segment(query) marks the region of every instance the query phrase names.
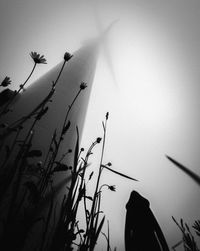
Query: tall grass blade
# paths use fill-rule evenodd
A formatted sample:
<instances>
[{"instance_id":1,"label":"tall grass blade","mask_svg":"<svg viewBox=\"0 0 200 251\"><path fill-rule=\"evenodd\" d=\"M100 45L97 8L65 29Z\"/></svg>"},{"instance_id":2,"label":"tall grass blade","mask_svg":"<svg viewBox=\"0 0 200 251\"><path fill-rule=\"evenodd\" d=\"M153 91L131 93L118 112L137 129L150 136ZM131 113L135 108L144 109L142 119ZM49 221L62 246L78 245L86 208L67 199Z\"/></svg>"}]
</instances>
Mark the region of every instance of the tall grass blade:
<instances>
[{"instance_id":1,"label":"tall grass blade","mask_svg":"<svg viewBox=\"0 0 200 251\"><path fill-rule=\"evenodd\" d=\"M104 165L101 165L102 167L107 169L112 172L123 177L131 180L137 181L139 181L135 179L122 173L116 171Z\"/></svg>"},{"instance_id":2,"label":"tall grass blade","mask_svg":"<svg viewBox=\"0 0 200 251\"><path fill-rule=\"evenodd\" d=\"M102 228L105 220L105 216L104 216L101 221L94 236L91 240L90 250L94 250L94 248L96 244L96 242L98 238Z\"/></svg>"},{"instance_id":3,"label":"tall grass blade","mask_svg":"<svg viewBox=\"0 0 200 251\"><path fill-rule=\"evenodd\" d=\"M76 127L77 135L77 139L75 148L74 159L74 172L76 172L77 167L78 163L79 151L79 134L78 127Z\"/></svg>"},{"instance_id":4,"label":"tall grass blade","mask_svg":"<svg viewBox=\"0 0 200 251\"><path fill-rule=\"evenodd\" d=\"M200 176L199 176L190 170L186 167L181 164L172 158L166 155L167 158L180 169L193 179L200 187Z\"/></svg>"}]
</instances>

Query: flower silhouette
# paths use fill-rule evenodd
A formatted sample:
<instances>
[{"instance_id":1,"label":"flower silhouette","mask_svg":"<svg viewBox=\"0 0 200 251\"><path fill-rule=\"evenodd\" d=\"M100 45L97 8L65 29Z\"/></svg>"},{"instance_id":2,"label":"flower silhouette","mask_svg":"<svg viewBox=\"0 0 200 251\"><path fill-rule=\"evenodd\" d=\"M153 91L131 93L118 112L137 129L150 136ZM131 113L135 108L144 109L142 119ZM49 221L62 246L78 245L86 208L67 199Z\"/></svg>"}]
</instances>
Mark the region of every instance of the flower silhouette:
<instances>
[{"instance_id":1,"label":"flower silhouette","mask_svg":"<svg viewBox=\"0 0 200 251\"><path fill-rule=\"evenodd\" d=\"M6 87L11 84L11 82L10 78L6 76L0 85L0 86L5 87Z\"/></svg>"},{"instance_id":2,"label":"flower silhouette","mask_svg":"<svg viewBox=\"0 0 200 251\"><path fill-rule=\"evenodd\" d=\"M101 138L99 136L96 140L97 143L100 143L101 142Z\"/></svg>"},{"instance_id":3,"label":"flower silhouette","mask_svg":"<svg viewBox=\"0 0 200 251\"><path fill-rule=\"evenodd\" d=\"M41 55L36 52L31 52L30 55L35 63L36 64L46 64L47 63L45 57L44 59L44 55Z\"/></svg>"},{"instance_id":4,"label":"flower silhouette","mask_svg":"<svg viewBox=\"0 0 200 251\"><path fill-rule=\"evenodd\" d=\"M87 86L88 85L84 82L81 82L80 87L81 90L84 90Z\"/></svg>"},{"instance_id":5,"label":"flower silhouette","mask_svg":"<svg viewBox=\"0 0 200 251\"><path fill-rule=\"evenodd\" d=\"M114 185L110 185L109 187L108 185L108 189L114 192L116 191L116 186Z\"/></svg>"},{"instance_id":6,"label":"flower silhouette","mask_svg":"<svg viewBox=\"0 0 200 251\"><path fill-rule=\"evenodd\" d=\"M64 60L66 61L68 61L74 56L69 53L67 51L64 55Z\"/></svg>"}]
</instances>

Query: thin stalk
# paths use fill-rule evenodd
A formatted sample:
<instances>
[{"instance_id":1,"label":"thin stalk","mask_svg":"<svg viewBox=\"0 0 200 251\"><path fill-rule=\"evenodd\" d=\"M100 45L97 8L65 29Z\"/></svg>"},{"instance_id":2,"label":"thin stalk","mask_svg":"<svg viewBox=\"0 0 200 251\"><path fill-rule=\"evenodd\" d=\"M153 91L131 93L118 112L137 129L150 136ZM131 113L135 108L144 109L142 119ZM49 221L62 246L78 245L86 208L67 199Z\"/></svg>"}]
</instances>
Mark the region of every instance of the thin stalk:
<instances>
[{"instance_id":1,"label":"thin stalk","mask_svg":"<svg viewBox=\"0 0 200 251\"><path fill-rule=\"evenodd\" d=\"M53 139L55 134L56 136L56 131L55 129L53 136L49 145L48 151L45 158L43 165L43 167L45 167L49 156L51 151L53 150L51 150L53 147Z\"/></svg>"},{"instance_id":2,"label":"thin stalk","mask_svg":"<svg viewBox=\"0 0 200 251\"><path fill-rule=\"evenodd\" d=\"M65 59L64 61L57 77L54 83L50 92L46 98L41 102L39 106L35 107L38 109L34 109L29 115L24 118L23 123L30 117L33 116L40 108L40 112L44 107L45 105L49 100L53 94L55 90L55 86L56 86L60 77L66 63ZM23 145L22 145L18 155L20 155L23 151L31 131L32 131L36 124L38 120L37 119L37 115L36 117L30 128L24 141L23 140ZM34 66L31 72L26 80L22 86L21 84L21 89L23 88L33 73L34 70L36 66L36 64L34 64ZM23 124L21 123L16 125L15 124L14 128L19 128L19 125ZM17 95L20 91L20 90L15 94Z\"/></svg>"},{"instance_id":3,"label":"thin stalk","mask_svg":"<svg viewBox=\"0 0 200 251\"><path fill-rule=\"evenodd\" d=\"M16 174L19 168L20 170L24 164L26 156L27 150L31 147L30 143L27 143L27 141L31 142L33 137L32 132L32 131L35 125L36 121L37 120L35 120L28 131L28 132L23 142L22 146L20 146L20 149L16 157L16 161L12 164L16 166L11 174L10 178L10 182L8 183L4 189L7 189L12 182L15 177ZM17 190L20 188L19 187L18 185L17 188L15 189L16 195L18 192ZM18 168L18 165L20 162L21 159L21 163ZM21 176L22 175L22 171L21 174L17 174ZM18 134L15 136L18 137ZM5 173L3 173L2 178L4 174ZM15 140L14 143L16 144ZM31 138L31 141L30 140ZM27 147L28 145L28 148Z\"/></svg>"},{"instance_id":4,"label":"thin stalk","mask_svg":"<svg viewBox=\"0 0 200 251\"><path fill-rule=\"evenodd\" d=\"M23 84L20 85L19 89L15 92L13 96L8 102L5 106L0 114L0 117L6 112L8 107L12 104L15 98L20 92L22 90L23 90L24 87L32 75L36 67L37 63L34 63L34 65L29 75Z\"/></svg>"},{"instance_id":5,"label":"thin stalk","mask_svg":"<svg viewBox=\"0 0 200 251\"><path fill-rule=\"evenodd\" d=\"M21 126L29 119L34 115L35 115L37 111L45 105L50 99L54 93L55 92L55 88L61 75L67 61L65 59L64 61L56 79L54 83L53 81L53 85L48 95L43 99L41 103L34 108L28 115L24 116L13 123L9 126L9 128L10 130L5 132L2 136L1 134L1 140L2 140L13 132L13 128L14 129L20 126ZM29 79L31 74L30 74L28 79ZM34 70L33 68L32 72L33 74L33 70ZM24 81L27 82L28 80Z\"/></svg>"},{"instance_id":6,"label":"thin stalk","mask_svg":"<svg viewBox=\"0 0 200 251\"><path fill-rule=\"evenodd\" d=\"M53 167L53 165L58 154L58 153L62 139L63 139L63 131L66 125L66 123L68 119L69 114L75 102L80 94L82 90L81 88L80 88L73 100L71 104L69 106L64 120L63 125L61 130L60 135L57 146L53 155L49 162L48 166L47 167L47 171L48 169L50 173L51 172ZM44 193L45 191L45 187L46 181L48 177L48 175L47 173L42 187L41 190L41 192Z\"/></svg>"},{"instance_id":7,"label":"thin stalk","mask_svg":"<svg viewBox=\"0 0 200 251\"><path fill-rule=\"evenodd\" d=\"M8 216L8 221L10 217L10 221L11 220L14 209L15 208L14 205L17 200L19 190L21 182L23 169L24 167L26 156L26 155L29 150L31 146L31 144L33 137L33 133L31 133L26 149L22 151L22 156L18 154L16 158L16 170L15 172L17 177L16 178L16 182L13 184L11 202L9 209ZM21 164L20 162L21 159ZM19 168L18 166L19 163ZM18 169L18 174L17 172ZM21 152L21 149L20 150Z\"/></svg>"},{"instance_id":8,"label":"thin stalk","mask_svg":"<svg viewBox=\"0 0 200 251\"><path fill-rule=\"evenodd\" d=\"M67 61L65 59L64 61L58 75L54 83L54 86L56 86L58 82L58 80L59 80L63 70Z\"/></svg>"},{"instance_id":9,"label":"thin stalk","mask_svg":"<svg viewBox=\"0 0 200 251\"><path fill-rule=\"evenodd\" d=\"M94 194L93 199L92 207L91 209L90 218L89 229L93 229L94 223L94 215L95 217L97 202L98 198L97 194L98 195L99 184L102 171L103 170L102 165L104 153L105 145L106 135L106 131L107 119L106 117L105 126L103 122L103 128L104 132L103 137L103 142L101 154L100 164L99 169L98 176L97 180ZM86 241L86 246L90 246L91 243L90 243L92 239L91 236L87 236ZM95 225L97 225L98 219L99 216L97 214L97 217ZM100 208L100 204L99 207L97 208Z\"/></svg>"},{"instance_id":10,"label":"thin stalk","mask_svg":"<svg viewBox=\"0 0 200 251\"><path fill-rule=\"evenodd\" d=\"M81 244L83 241L81 234L79 233L80 241ZM78 232L80 231L78 224L76 224L76 225ZM79 243L78 247L80 245Z\"/></svg>"}]
</instances>

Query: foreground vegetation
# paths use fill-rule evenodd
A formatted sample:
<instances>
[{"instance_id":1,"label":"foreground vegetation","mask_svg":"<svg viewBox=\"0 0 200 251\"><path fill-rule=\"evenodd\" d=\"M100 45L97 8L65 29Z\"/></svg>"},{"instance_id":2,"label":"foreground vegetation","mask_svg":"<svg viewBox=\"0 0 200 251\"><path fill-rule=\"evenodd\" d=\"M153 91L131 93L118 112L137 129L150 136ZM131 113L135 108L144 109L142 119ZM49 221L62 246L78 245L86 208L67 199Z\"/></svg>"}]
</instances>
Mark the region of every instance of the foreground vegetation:
<instances>
[{"instance_id":1,"label":"foreground vegetation","mask_svg":"<svg viewBox=\"0 0 200 251\"><path fill-rule=\"evenodd\" d=\"M72 55L66 52L64 56L63 64L55 80L53 80L51 88L48 95L44 96L43 100L27 114L8 124L5 123L4 119L8 114L12 114L14 111L15 102L25 89L27 83L39 64L46 64L46 58L35 52L31 52L30 56L33 60L34 65L26 80L20 85L18 90L12 91L7 88L11 83L10 78L6 76L0 85L1 90L0 97L0 198L0 242L4 250L34 250L43 251L66 250L93 251L101 234L105 236L107 247L107 251L111 251L109 224L107 234L101 232L103 228L106 216L101 210L102 192L102 187L106 187L112 192L116 191L115 185L111 184L101 184L101 176L105 168L106 169L126 179L136 180L128 176L114 170L111 163L104 163L104 155L106 140L107 125L109 118L109 113L106 113L104 121L102 123L103 134L92 142L90 147L86 150L80 146L79 133L78 125L76 128L76 142L74 142L74 149L65 149L61 153L61 148L67 134L71 125L69 118L72 108L83 91L87 91L87 83L82 82L77 89L77 93L69 104L63 117L63 123L53 130L50 144L45 144L46 152L45 154L33 144L33 138L37 143L36 133L37 125L49 111L49 104L52 100L61 75ZM180 223L173 217L173 220L180 230L182 234L182 240L172 247L173 250L182 245L185 251L199 251L197 242L189 226L181 218ZM87 175L90 157L95 149L99 145L101 145L101 151L100 162L98 168ZM200 178L185 167L167 155L168 159L185 172L200 186ZM80 225L78 217L78 211L81 205L84 209L84 225ZM200 237L200 220L196 220L192 227L198 237ZM55 174L62 173L64 178L60 185L54 185ZM87 185L93 180L95 181L94 191L92 191L93 196L89 196ZM66 187L65 192L58 195L60 186ZM68 165L69 159L73 160L73 166Z\"/></svg>"},{"instance_id":2,"label":"foreground vegetation","mask_svg":"<svg viewBox=\"0 0 200 251\"><path fill-rule=\"evenodd\" d=\"M24 83L20 85L18 91L12 91L7 88L11 83L10 77L5 77L0 86L2 89L1 95L0 124L0 152L1 156L0 163L0 240L1 246L5 247L4 250L32 250L45 251L49 250L54 251L67 251L71 250L90 251L94 250L103 227L105 220L105 215L101 210L102 188L107 187L111 192L115 192L115 186L111 184L101 184L101 176L105 168L106 169L124 178L134 180L134 179L114 170L111 163L104 163L104 154L106 138L107 123L109 119L109 113L107 112L102 123L103 131L102 137L98 137L92 142L90 147L86 150L80 147L79 132L78 125L76 128L76 142L74 142L74 149L65 149L61 153L61 148L67 134L71 125L69 118L72 108L83 91L87 91L87 83L82 82L79 86L76 94L71 103L67 107L66 112L63 116L63 123L53 130L49 145L45 143L46 151L45 156L43 150L35 148L34 142L37 142L36 134L37 126L43 118L49 111L49 104L52 100L61 75L72 55L66 52L64 56L63 64L55 80L52 80L52 86L47 96L35 107L27 114L8 124L3 119L14 111L15 102L25 89L28 81L39 64L46 64L46 58L35 52L31 52L30 56L33 60L34 65L30 73ZM90 157L97 146L101 144L101 153L99 167L88 175L86 175ZM58 195L58 185L54 185L55 175L62 172L64 178L61 185L66 188L63 194ZM80 205L84 206L85 222L84 226L79 227L79 220L77 215ZM96 178L93 196L88 195L87 183ZM107 241L107 250L111 251L110 241L109 224L107 234L103 233ZM67 163L70 158L74 161L72 167ZM94 171L97 174L95 178Z\"/></svg>"}]
</instances>

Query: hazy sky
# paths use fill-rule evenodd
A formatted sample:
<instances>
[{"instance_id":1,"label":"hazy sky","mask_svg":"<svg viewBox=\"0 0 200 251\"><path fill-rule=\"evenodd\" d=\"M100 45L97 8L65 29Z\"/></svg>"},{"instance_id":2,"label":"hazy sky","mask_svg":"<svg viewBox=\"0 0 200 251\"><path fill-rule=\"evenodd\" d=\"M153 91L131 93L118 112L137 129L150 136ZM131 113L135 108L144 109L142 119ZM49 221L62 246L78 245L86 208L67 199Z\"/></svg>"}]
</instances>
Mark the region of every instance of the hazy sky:
<instances>
[{"instance_id":1,"label":"hazy sky","mask_svg":"<svg viewBox=\"0 0 200 251\"><path fill-rule=\"evenodd\" d=\"M110 116L105 157L105 162L111 161L115 169L139 179L139 183L127 181L106 172L103 176L103 182L116 185L118 190L115 194L105 190L102 208L110 221L112 245L123 251L123 232L125 216L125 205L129 197L131 190L135 189L150 200L151 206L161 225L168 241L173 246L180 238L180 233L171 218L172 214L178 219L182 217L190 223L199 217L199 187L188 177L175 167L165 158L165 154L170 155L199 174L200 152L200 111L200 80L199 66L200 50L200 1L168 0L120 0L95 1L61 0L1 0L0 8L0 80L7 75L13 79L13 86L17 87L25 79L33 64L28 54L33 50L45 55L49 65L42 65L36 70L34 80L61 61L65 51L72 52L80 48L84 41L96 36L98 32L95 20L95 15L99 16L103 29L114 20L119 19L111 32L108 46L117 82L117 87L114 82L105 59L105 55L101 54L99 59L82 142L83 146L87 148L92 140L102 134L101 122L106 112L110 111Z\"/></svg>"}]
</instances>

